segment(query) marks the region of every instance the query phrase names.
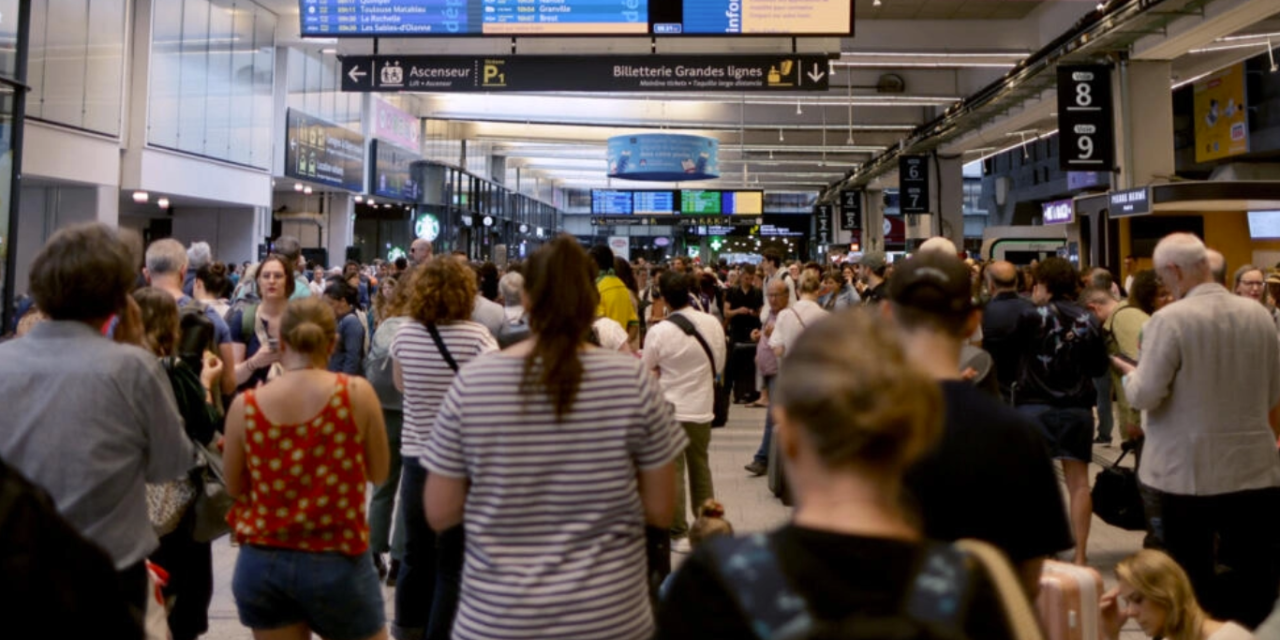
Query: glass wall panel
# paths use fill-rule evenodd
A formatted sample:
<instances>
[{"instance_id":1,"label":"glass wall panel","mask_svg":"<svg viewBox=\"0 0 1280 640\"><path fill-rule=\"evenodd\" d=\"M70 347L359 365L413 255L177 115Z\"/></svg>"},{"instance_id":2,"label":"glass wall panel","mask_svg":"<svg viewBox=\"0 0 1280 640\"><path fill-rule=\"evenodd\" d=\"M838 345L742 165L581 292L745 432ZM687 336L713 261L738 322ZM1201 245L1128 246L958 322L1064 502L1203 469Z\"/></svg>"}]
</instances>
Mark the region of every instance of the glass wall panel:
<instances>
[{"instance_id":1,"label":"glass wall panel","mask_svg":"<svg viewBox=\"0 0 1280 640\"><path fill-rule=\"evenodd\" d=\"M38 118L43 117L43 106L45 55L45 44L48 27L48 3L42 0L32 3L28 55L28 84L31 88L25 106L25 112L27 117Z\"/></svg>"},{"instance_id":2,"label":"glass wall panel","mask_svg":"<svg viewBox=\"0 0 1280 640\"><path fill-rule=\"evenodd\" d=\"M46 23L44 47L45 54L43 90L43 111L40 118L76 126L83 126L85 104L86 72L88 49L88 0L48 0L49 18Z\"/></svg>"},{"instance_id":3,"label":"glass wall panel","mask_svg":"<svg viewBox=\"0 0 1280 640\"><path fill-rule=\"evenodd\" d=\"M0 75L12 77L15 71L18 17L18 0L0 0Z\"/></svg>"},{"instance_id":4,"label":"glass wall panel","mask_svg":"<svg viewBox=\"0 0 1280 640\"><path fill-rule=\"evenodd\" d=\"M101 132L116 133L120 131L122 112L122 90L124 56L126 0L89 0L89 23L86 74L85 99L83 128Z\"/></svg>"},{"instance_id":5,"label":"glass wall panel","mask_svg":"<svg viewBox=\"0 0 1280 640\"><path fill-rule=\"evenodd\" d=\"M362 111L361 94L341 92L341 64L333 53L307 52L290 48L288 56L289 92L287 100L289 107L338 124L357 131L361 130L361 117Z\"/></svg>"},{"instance_id":6,"label":"glass wall panel","mask_svg":"<svg viewBox=\"0 0 1280 640\"><path fill-rule=\"evenodd\" d=\"M275 16L252 1L240 0L174 0L155 3L149 110L148 144L261 168L270 168L271 144Z\"/></svg>"},{"instance_id":7,"label":"glass wall panel","mask_svg":"<svg viewBox=\"0 0 1280 640\"><path fill-rule=\"evenodd\" d=\"M33 87L27 99L29 117L113 135L119 135L122 108L125 19L127 0L33 0L28 73L28 83ZM0 0L0 68L12 69L13 28L17 17L15 0ZM14 6L11 15L6 5Z\"/></svg>"}]
</instances>

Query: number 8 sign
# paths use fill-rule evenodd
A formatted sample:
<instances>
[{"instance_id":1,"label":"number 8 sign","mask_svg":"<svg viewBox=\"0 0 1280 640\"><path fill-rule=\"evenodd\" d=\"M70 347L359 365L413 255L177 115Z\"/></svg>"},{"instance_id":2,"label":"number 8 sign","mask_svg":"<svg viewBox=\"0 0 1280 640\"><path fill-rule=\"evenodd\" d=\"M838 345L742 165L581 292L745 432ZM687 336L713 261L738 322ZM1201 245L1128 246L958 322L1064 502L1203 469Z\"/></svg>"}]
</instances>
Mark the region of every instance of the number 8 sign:
<instances>
[{"instance_id":1,"label":"number 8 sign","mask_svg":"<svg viewBox=\"0 0 1280 640\"><path fill-rule=\"evenodd\" d=\"M1114 137L1113 130L1110 68L1101 65L1059 67L1057 84L1060 140L1059 155L1059 168L1065 171L1111 171L1114 167Z\"/></svg>"}]
</instances>

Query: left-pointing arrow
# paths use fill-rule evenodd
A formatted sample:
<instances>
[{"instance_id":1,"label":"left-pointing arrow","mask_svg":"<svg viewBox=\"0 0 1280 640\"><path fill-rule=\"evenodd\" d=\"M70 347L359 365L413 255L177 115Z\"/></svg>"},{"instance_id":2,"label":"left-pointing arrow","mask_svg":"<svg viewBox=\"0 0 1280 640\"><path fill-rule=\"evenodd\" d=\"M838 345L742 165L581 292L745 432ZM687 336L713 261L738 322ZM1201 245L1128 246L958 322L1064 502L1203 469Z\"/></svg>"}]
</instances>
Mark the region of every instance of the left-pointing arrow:
<instances>
[{"instance_id":1,"label":"left-pointing arrow","mask_svg":"<svg viewBox=\"0 0 1280 640\"><path fill-rule=\"evenodd\" d=\"M348 75L352 81L352 82L359 83L361 78L368 75L368 73L360 71L359 66L355 66L349 71Z\"/></svg>"}]
</instances>

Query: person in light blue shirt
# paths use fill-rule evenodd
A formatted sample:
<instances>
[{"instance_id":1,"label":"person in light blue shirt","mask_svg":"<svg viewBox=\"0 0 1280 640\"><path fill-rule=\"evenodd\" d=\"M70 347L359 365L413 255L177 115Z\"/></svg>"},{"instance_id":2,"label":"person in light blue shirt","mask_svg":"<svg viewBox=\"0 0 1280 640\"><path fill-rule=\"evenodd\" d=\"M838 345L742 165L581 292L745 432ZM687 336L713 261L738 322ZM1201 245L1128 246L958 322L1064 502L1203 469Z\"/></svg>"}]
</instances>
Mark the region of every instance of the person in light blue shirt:
<instances>
[{"instance_id":1,"label":"person in light blue shirt","mask_svg":"<svg viewBox=\"0 0 1280 640\"><path fill-rule=\"evenodd\" d=\"M49 493L61 515L82 535L102 548L112 559L128 598L140 611L145 601L147 582L144 560L159 546L148 516L145 484L170 481L185 475L194 464L194 450L184 430L171 387L157 359L138 346L116 343L103 336L103 328L118 316L117 336L137 335L138 311L128 294L135 281L134 258L114 230L97 222L66 227L55 234L36 257L31 267L30 286L38 307L48 318L23 338L0 344L0 403L6 416L0 422L0 458Z\"/></svg>"}]
</instances>

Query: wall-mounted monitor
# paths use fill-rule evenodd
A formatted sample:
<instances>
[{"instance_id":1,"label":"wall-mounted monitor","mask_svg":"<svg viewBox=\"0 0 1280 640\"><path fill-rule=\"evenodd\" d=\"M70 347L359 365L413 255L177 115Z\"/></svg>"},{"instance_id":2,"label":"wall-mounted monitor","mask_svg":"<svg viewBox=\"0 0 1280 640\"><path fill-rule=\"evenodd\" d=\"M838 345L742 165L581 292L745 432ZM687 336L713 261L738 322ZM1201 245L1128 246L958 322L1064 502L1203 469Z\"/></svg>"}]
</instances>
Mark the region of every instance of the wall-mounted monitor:
<instances>
[{"instance_id":1,"label":"wall-mounted monitor","mask_svg":"<svg viewBox=\"0 0 1280 640\"><path fill-rule=\"evenodd\" d=\"M591 210L593 214L602 215L629 215L633 213L633 200L631 191L620 190L592 189L592 205Z\"/></svg>"},{"instance_id":2,"label":"wall-mounted monitor","mask_svg":"<svg viewBox=\"0 0 1280 640\"><path fill-rule=\"evenodd\" d=\"M422 194L422 185L413 179L412 163L422 159L417 154L384 141L375 139L372 143L373 169L371 184L371 191L374 195L385 198L412 202L418 200Z\"/></svg>"},{"instance_id":3,"label":"wall-mounted monitor","mask_svg":"<svg viewBox=\"0 0 1280 640\"><path fill-rule=\"evenodd\" d=\"M722 196L722 213L732 215L760 215L764 214L763 191L723 191Z\"/></svg>"},{"instance_id":4,"label":"wall-mounted monitor","mask_svg":"<svg viewBox=\"0 0 1280 640\"><path fill-rule=\"evenodd\" d=\"M681 214L686 215L718 215L722 213L722 196L720 191L694 190L681 190Z\"/></svg>"},{"instance_id":5,"label":"wall-mounted monitor","mask_svg":"<svg viewBox=\"0 0 1280 640\"><path fill-rule=\"evenodd\" d=\"M359 133L333 123L313 117L293 109L289 109L286 118L285 176L355 192L363 192L364 138Z\"/></svg>"},{"instance_id":6,"label":"wall-mounted monitor","mask_svg":"<svg viewBox=\"0 0 1280 640\"><path fill-rule=\"evenodd\" d=\"M299 0L302 37L356 36L360 37L557 36L812 36L845 37L854 35L854 3L849 0L625 0L405 0L371 2L345 0Z\"/></svg>"},{"instance_id":7,"label":"wall-mounted monitor","mask_svg":"<svg viewBox=\"0 0 1280 640\"><path fill-rule=\"evenodd\" d=\"M633 210L636 215L671 215L677 212L676 203L676 192L669 190L660 191L633 191Z\"/></svg>"},{"instance_id":8,"label":"wall-mounted monitor","mask_svg":"<svg viewBox=\"0 0 1280 640\"><path fill-rule=\"evenodd\" d=\"M1251 211L1247 212L1250 237L1254 239L1280 239L1280 210L1266 210L1264 211Z\"/></svg>"}]
</instances>

